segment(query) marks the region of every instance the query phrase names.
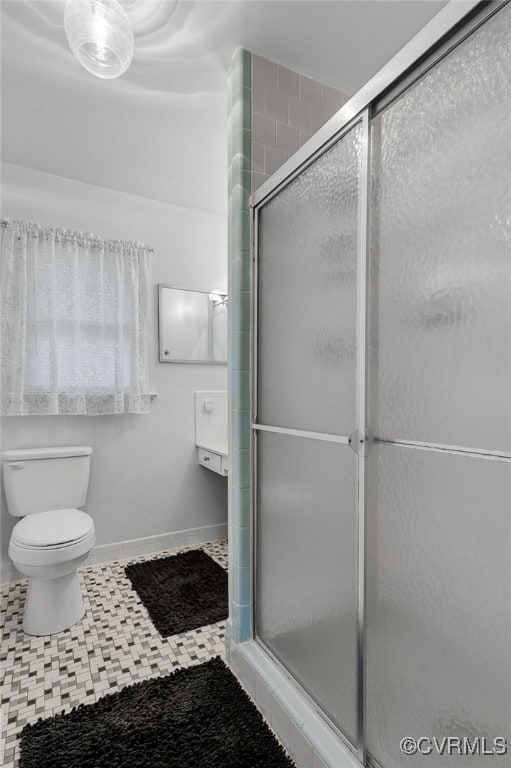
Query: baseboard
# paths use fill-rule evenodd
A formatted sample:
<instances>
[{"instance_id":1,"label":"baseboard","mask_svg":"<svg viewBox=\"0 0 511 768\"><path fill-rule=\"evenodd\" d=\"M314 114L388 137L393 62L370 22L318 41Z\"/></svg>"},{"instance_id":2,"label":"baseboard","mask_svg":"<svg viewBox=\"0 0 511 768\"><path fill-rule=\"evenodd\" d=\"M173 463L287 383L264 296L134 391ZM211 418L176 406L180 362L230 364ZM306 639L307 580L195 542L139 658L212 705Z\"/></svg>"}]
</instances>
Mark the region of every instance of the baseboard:
<instances>
[{"instance_id":1,"label":"baseboard","mask_svg":"<svg viewBox=\"0 0 511 768\"><path fill-rule=\"evenodd\" d=\"M197 545L210 541L222 539L227 537L227 523L200 527L135 539L95 546L91 551L84 565L99 564L157 552L164 550L193 545ZM0 563L0 585L25 578L23 575L19 574L10 561Z\"/></svg>"},{"instance_id":2,"label":"baseboard","mask_svg":"<svg viewBox=\"0 0 511 768\"><path fill-rule=\"evenodd\" d=\"M236 645L231 640L228 656L229 665L294 760L298 768L362 768L361 764L350 750L326 722L307 698L294 686L291 678L287 677L272 659L254 640Z\"/></svg>"}]
</instances>

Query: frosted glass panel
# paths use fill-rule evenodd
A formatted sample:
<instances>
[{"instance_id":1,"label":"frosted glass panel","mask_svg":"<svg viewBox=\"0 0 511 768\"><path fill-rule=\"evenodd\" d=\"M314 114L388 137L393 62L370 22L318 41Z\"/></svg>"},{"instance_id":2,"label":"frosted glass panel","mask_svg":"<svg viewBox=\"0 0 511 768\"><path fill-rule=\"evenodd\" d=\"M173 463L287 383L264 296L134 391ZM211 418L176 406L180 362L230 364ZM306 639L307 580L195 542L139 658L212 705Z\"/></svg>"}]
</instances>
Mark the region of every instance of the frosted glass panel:
<instances>
[{"instance_id":1,"label":"frosted glass panel","mask_svg":"<svg viewBox=\"0 0 511 768\"><path fill-rule=\"evenodd\" d=\"M403 756L398 745L403 737L486 736L489 743L499 735L511 741L511 514L511 463L388 445L374 445L369 457L368 542L366 713L368 749L383 768L399 766L471 766L507 764L507 757Z\"/></svg>"},{"instance_id":2,"label":"frosted glass panel","mask_svg":"<svg viewBox=\"0 0 511 768\"><path fill-rule=\"evenodd\" d=\"M356 676L357 559L356 490L356 457L347 445L270 433L258 433L259 480L258 484L256 633L348 738L353 741L356 733Z\"/></svg>"},{"instance_id":3,"label":"frosted glass panel","mask_svg":"<svg viewBox=\"0 0 511 768\"><path fill-rule=\"evenodd\" d=\"M511 452L511 214L511 5L506 6L373 121L372 275L372 332L371 425L377 435Z\"/></svg>"},{"instance_id":4,"label":"frosted glass panel","mask_svg":"<svg viewBox=\"0 0 511 768\"><path fill-rule=\"evenodd\" d=\"M259 221L258 419L260 423L328 433L348 434L355 428L356 288L358 194L360 179L361 128L357 126L261 209Z\"/></svg>"}]
</instances>

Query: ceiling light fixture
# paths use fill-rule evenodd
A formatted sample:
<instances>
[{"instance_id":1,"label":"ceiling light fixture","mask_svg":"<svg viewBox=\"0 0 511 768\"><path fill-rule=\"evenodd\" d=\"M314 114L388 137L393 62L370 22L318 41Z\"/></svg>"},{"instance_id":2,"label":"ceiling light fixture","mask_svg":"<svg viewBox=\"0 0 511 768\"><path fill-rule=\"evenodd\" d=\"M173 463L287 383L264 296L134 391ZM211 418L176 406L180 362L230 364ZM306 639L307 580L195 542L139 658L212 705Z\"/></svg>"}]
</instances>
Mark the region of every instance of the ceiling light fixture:
<instances>
[{"instance_id":1,"label":"ceiling light fixture","mask_svg":"<svg viewBox=\"0 0 511 768\"><path fill-rule=\"evenodd\" d=\"M64 15L65 34L71 49L78 60L89 72L103 79L113 79L123 74L131 64L134 50L134 37L128 15L118 0L67 0Z\"/></svg>"}]
</instances>

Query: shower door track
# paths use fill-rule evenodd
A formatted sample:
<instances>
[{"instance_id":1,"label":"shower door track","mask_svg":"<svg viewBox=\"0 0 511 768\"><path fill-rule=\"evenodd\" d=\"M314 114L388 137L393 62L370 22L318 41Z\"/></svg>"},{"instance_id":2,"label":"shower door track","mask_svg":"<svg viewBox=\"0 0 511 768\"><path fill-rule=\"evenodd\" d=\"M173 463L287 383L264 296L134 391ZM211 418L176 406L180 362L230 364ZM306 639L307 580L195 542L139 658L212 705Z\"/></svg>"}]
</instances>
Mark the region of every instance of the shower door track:
<instances>
[{"instance_id":1,"label":"shower door track","mask_svg":"<svg viewBox=\"0 0 511 768\"><path fill-rule=\"evenodd\" d=\"M258 636L255 624L257 549L257 432L271 432L343 444L351 442L349 436L292 429L259 423L257 406L258 352L258 215L261 208L358 124L362 124L362 145L357 263L357 418L356 433L367 435L366 411L367 387L367 317L368 207L370 188L370 134L372 117L383 110L409 87L511 0L471 0L462 4L451 0L397 55L364 86L251 196L252 255L251 292L251 330L250 337L251 355L250 406L252 459L251 471L252 551L252 631L254 639L269 657L279 666L298 689L303 689ZM356 755L361 764L380 768L366 749L364 714L364 686L366 577L365 464L367 450L372 443L390 443L414 450L434 451L506 462L511 461L511 454L466 447L388 438L372 435L357 456L358 599L357 652L357 743L351 742L305 691L305 695L328 725Z\"/></svg>"}]
</instances>

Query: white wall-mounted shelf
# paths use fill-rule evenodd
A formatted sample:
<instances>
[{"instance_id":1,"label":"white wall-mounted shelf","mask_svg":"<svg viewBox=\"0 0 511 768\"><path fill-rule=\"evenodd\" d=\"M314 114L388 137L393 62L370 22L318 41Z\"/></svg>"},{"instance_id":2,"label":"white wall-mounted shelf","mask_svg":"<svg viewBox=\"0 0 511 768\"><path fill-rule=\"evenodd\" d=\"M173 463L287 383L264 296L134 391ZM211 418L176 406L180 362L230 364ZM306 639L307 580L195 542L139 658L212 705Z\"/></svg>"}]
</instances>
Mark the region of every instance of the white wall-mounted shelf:
<instances>
[{"instance_id":1,"label":"white wall-mounted shelf","mask_svg":"<svg viewBox=\"0 0 511 768\"><path fill-rule=\"evenodd\" d=\"M228 410L227 391L195 391L195 441L198 451L198 463L202 466L223 476L228 476Z\"/></svg>"},{"instance_id":2,"label":"white wall-mounted shelf","mask_svg":"<svg viewBox=\"0 0 511 768\"><path fill-rule=\"evenodd\" d=\"M200 465L223 476L228 476L228 464L227 447L222 444L212 444L208 446L197 446L198 450L198 460Z\"/></svg>"}]
</instances>

